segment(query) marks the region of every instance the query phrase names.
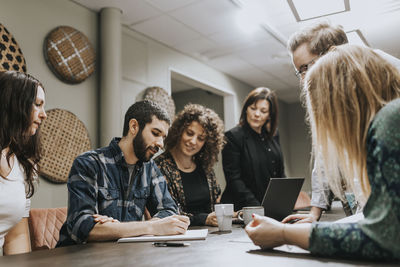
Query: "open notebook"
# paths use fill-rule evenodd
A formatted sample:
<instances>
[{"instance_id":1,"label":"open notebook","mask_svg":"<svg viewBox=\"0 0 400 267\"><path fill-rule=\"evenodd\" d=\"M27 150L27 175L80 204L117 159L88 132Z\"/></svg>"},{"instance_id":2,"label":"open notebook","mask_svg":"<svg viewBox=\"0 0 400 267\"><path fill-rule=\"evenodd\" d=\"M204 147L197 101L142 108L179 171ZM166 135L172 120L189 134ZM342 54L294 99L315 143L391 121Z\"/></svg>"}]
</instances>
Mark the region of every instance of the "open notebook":
<instances>
[{"instance_id":1,"label":"open notebook","mask_svg":"<svg viewBox=\"0 0 400 267\"><path fill-rule=\"evenodd\" d=\"M155 242L176 241L201 240L205 240L207 236L208 232L208 229L201 229L199 230L187 230L185 234L177 235L171 235L157 236L149 235L134 237L121 238L117 241L118 243L135 242Z\"/></svg>"}]
</instances>

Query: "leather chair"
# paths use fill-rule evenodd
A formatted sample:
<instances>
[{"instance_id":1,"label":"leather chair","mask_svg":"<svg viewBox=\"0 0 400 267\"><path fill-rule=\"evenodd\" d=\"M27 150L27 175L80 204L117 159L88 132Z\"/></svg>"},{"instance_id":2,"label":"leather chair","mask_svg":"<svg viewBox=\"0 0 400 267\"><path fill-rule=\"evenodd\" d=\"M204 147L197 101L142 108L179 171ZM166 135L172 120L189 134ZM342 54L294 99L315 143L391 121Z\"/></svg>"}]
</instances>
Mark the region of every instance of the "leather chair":
<instances>
[{"instance_id":1,"label":"leather chair","mask_svg":"<svg viewBox=\"0 0 400 267\"><path fill-rule=\"evenodd\" d=\"M29 225L32 251L43 249L53 249L56 245L58 241L59 237L59 233L60 229L65 221L67 216L67 207L63 207L61 208L32 209L30 210Z\"/></svg>"}]
</instances>

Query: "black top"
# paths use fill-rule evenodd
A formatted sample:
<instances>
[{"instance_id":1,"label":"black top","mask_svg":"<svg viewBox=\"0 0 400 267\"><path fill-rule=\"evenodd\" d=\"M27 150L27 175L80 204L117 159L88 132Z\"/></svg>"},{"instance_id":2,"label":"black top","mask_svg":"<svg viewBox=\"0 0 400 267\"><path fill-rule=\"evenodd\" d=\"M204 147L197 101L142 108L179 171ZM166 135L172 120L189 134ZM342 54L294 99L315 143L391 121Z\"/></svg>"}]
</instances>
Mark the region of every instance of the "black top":
<instances>
[{"instance_id":1,"label":"black top","mask_svg":"<svg viewBox=\"0 0 400 267\"><path fill-rule=\"evenodd\" d=\"M210 195L209 188L205 174L201 167L197 167L193 172L188 173L181 171L180 172L182 179L183 186L186 203L186 212L194 214L193 218L191 218L191 226L200 225L205 225L206 218L211 211L210 206Z\"/></svg>"},{"instance_id":2,"label":"black top","mask_svg":"<svg viewBox=\"0 0 400 267\"><path fill-rule=\"evenodd\" d=\"M223 168L227 185L221 200L224 203L233 203L236 211L245 206L251 206L260 205L271 177L281 178L285 176L283 159L280 147L276 138L263 137L248 126L238 126L225 133L227 143L222 152Z\"/></svg>"}]
</instances>

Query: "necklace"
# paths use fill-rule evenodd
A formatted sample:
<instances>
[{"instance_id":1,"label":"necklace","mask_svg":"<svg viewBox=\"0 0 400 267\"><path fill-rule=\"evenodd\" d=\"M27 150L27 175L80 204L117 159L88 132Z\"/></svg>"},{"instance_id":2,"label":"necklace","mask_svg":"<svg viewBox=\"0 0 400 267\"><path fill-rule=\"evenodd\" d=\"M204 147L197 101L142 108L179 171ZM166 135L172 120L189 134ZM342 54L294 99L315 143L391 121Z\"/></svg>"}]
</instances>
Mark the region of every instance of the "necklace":
<instances>
[{"instance_id":1,"label":"necklace","mask_svg":"<svg viewBox=\"0 0 400 267\"><path fill-rule=\"evenodd\" d=\"M192 156L190 159L190 163L189 166L185 166L183 163L185 156L184 156L180 153L174 149L175 150L171 150L170 152L178 168L179 169L183 170L187 170L192 169L195 165L195 163Z\"/></svg>"},{"instance_id":2,"label":"necklace","mask_svg":"<svg viewBox=\"0 0 400 267\"><path fill-rule=\"evenodd\" d=\"M187 167L182 164L183 169L188 170L186 169L191 169L193 167L194 163L195 162L191 161L190 165ZM182 163L178 164L181 165L181 164Z\"/></svg>"}]
</instances>

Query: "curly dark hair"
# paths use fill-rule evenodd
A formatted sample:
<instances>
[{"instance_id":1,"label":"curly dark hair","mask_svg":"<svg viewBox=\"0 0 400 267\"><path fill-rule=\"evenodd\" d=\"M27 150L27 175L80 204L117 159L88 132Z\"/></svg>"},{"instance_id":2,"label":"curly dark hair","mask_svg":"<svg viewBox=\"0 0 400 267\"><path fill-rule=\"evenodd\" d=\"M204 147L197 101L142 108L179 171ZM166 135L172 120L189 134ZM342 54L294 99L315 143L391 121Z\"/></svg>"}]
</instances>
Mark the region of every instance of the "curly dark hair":
<instances>
[{"instance_id":1,"label":"curly dark hair","mask_svg":"<svg viewBox=\"0 0 400 267\"><path fill-rule=\"evenodd\" d=\"M209 172L211 171L214 165L218 160L218 155L225 144L224 135L224 128L222 120L219 117L214 111L199 104L187 104L184 108L176 117L170 129L167 137L165 141L166 151L170 151L172 149L178 144L185 129L194 121L198 122L204 129L206 133L206 140L202 148L194 157L194 161L203 167L204 171Z\"/></svg>"},{"instance_id":2,"label":"curly dark hair","mask_svg":"<svg viewBox=\"0 0 400 267\"><path fill-rule=\"evenodd\" d=\"M0 151L8 147L9 151L6 156L8 164L10 159L13 154L14 154L25 171L26 177L26 182L28 186L27 197L31 197L34 193L34 178L38 173L38 163L41 158L40 132L38 130L34 136L28 136L27 134L32 123L31 115L34 102L36 99L38 87L44 88L42 84L36 79L28 74L12 71L0 72Z\"/></svg>"}]
</instances>

